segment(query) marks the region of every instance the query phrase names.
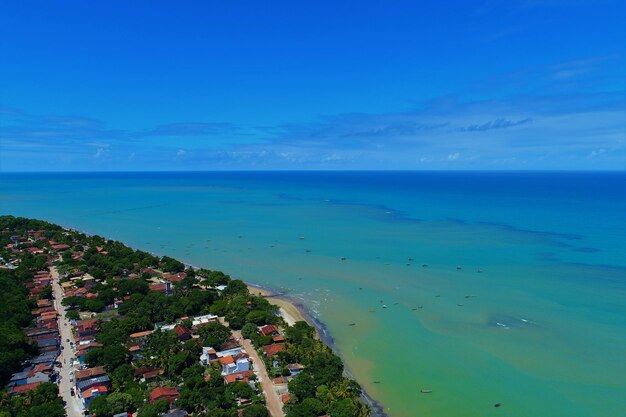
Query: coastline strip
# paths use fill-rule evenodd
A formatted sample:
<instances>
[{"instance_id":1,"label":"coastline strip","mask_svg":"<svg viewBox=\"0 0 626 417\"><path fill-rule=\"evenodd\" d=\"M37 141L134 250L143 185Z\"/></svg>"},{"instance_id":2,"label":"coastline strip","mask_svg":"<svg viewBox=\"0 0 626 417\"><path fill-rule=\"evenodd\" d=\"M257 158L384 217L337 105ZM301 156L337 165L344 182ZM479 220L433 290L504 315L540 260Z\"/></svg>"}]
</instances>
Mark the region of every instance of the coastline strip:
<instances>
[{"instance_id":1,"label":"coastline strip","mask_svg":"<svg viewBox=\"0 0 626 417\"><path fill-rule=\"evenodd\" d=\"M341 353L337 347L325 324L311 314L307 307L297 300L285 294L277 294L269 289L250 282L246 282L250 293L265 298L271 303L279 306L281 315L290 326L297 321L304 321L315 328L318 336L334 353L341 357ZM361 398L366 404L370 406L372 412L371 417L387 417L383 407L380 403L375 400L361 387L362 391ZM347 367L346 362L342 359L344 366L344 374L348 377L358 382L351 371Z\"/></svg>"}]
</instances>

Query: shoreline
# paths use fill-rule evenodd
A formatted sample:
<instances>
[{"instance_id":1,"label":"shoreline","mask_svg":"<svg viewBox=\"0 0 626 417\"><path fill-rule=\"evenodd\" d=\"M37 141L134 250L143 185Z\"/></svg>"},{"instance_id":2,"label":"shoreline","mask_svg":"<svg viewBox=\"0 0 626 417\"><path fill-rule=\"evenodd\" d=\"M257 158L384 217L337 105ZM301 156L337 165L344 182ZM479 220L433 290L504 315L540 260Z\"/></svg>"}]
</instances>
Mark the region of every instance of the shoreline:
<instances>
[{"instance_id":1,"label":"shoreline","mask_svg":"<svg viewBox=\"0 0 626 417\"><path fill-rule=\"evenodd\" d=\"M337 347L325 324L313 315L306 306L297 300L284 293L278 293L269 288L243 280L251 294L257 295L267 299L271 303L279 306L281 315L289 325L301 320L314 327L320 339L337 355L341 358L344 368L344 374L358 383L358 380L354 376L347 366L340 351ZM360 384L362 392L360 397L371 409L371 417L388 417L381 403L372 398ZM119 241L130 248L147 252L155 256L164 256L153 252L132 246L123 241ZM89 236L94 234L74 228L61 225L61 227L67 230L82 233ZM183 262L185 266L194 269L200 269L198 266ZM234 277L236 280L241 278Z\"/></svg>"},{"instance_id":2,"label":"shoreline","mask_svg":"<svg viewBox=\"0 0 626 417\"><path fill-rule=\"evenodd\" d=\"M251 294L257 295L266 299L271 303L279 306L281 315L289 325L293 325L290 320L294 322L302 320L314 327L319 338L337 355L341 358L344 368L344 374L348 377L358 382L346 364L341 354L328 330L326 325L312 314L307 307L297 300L287 294L275 292L269 288L245 281ZM361 385L361 399L370 407L372 412L371 417L387 417L382 404L371 397Z\"/></svg>"}]
</instances>

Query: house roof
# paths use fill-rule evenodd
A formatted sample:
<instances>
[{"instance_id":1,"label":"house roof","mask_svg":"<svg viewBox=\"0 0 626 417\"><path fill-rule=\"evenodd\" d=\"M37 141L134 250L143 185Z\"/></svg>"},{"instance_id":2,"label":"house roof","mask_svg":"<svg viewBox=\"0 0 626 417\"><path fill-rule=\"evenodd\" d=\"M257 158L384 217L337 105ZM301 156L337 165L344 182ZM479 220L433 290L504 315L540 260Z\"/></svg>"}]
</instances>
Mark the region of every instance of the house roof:
<instances>
[{"instance_id":1,"label":"house roof","mask_svg":"<svg viewBox=\"0 0 626 417\"><path fill-rule=\"evenodd\" d=\"M167 290L167 284L163 283L156 283L158 284L153 284L149 285L149 289L153 291L159 291L163 292Z\"/></svg>"},{"instance_id":2,"label":"house roof","mask_svg":"<svg viewBox=\"0 0 626 417\"><path fill-rule=\"evenodd\" d=\"M79 381L76 385L79 391L84 391L84 390L94 386L101 385L107 385L111 382L109 378L106 374L101 376L97 377Z\"/></svg>"},{"instance_id":3,"label":"house roof","mask_svg":"<svg viewBox=\"0 0 626 417\"><path fill-rule=\"evenodd\" d=\"M47 364L38 364L33 368L31 372L35 373L38 372L43 372L50 371L52 370L52 366Z\"/></svg>"},{"instance_id":4,"label":"house roof","mask_svg":"<svg viewBox=\"0 0 626 417\"><path fill-rule=\"evenodd\" d=\"M223 365L225 365L230 364L235 362L235 359L231 356L225 356L220 358L219 357L219 362Z\"/></svg>"},{"instance_id":5,"label":"house roof","mask_svg":"<svg viewBox=\"0 0 626 417\"><path fill-rule=\"evenodd\" d=\"M188 329L184 326L179 325L174 328L174 330L178 336L189 335L191 334L190 330Z\"/></svg>"},{"instance_id":6,"label":"house roof","mask_svg":"<svg viewBox=\"0 0 626 417\"><path fill-rule=\"evenodd\" d=\"M249 370L248 371L244 371L226 375L224 377L226 383L228 384L239 381L245 382L249 382L249 377L253 375L254 373L253 371Z\"/></svg>"},{"instance_id":7,"label":"house roof","mask_svg":"<svg viewBox=\"0 0 626 417\"><path fill-rule=\"evenodd\" d=\"M91 378L107 374L104 367L93 367L95 368L90 368L82 370L76 371L74 376L77 379Z\"/></svg>"},{"instance_id":8,"label":"house roof","mask_svg":"<svg viewBox=\"0 0 626 417\"><path fill-rule=\"evenodd\" d=\"M41 384L43 383L41 382L35 382L33 383L32 383L20 385L15 386L10 388L9 393L10 394L12 395L16 395L24 393L30 391L34 389Z\"/></svg>"},{"instance_id":9,"label":"house roof","mask_svg":"<svg viewBox=\"0 0 626 417\"><path fill-rule=\"evenodd\" d=\"M284 344L280 343L279 344L275 344L263 346L263 350L266 355L266 356L271 357L284 350L285 346Z\"/></svg>"},{"instance_id":10,"label":"house roof","mask_svg":"<svg viewBox=\"0 0 626 417\"><path fill-rule=\"evenodd\" d=\"M147 372L142 375L144 379L149 379L157 376L163 373L164 372L159 369L158 369L151 371Z\"/></svg>"},{"instance_id":11,"label":"house roof","mask_svg":"<svg viewBox=\"0 0 626 417\"><path fill-rule=\"evenodd\" d=\"M139 338L147 336L153 333L153 331L151 330L146 330L148 331L137 332L130 335L130 338Z\"/></svg>"},{"instance_id":12,"label":"house roof","mask_svg":"<svg viewBox=\"0 0 626 417\"><path fill-rule=\"evenodd\" d=\"M104 393L104 394L108 393L108 389L106 386L102 385L98 385L87 389L81 394L83 398L87 399L92 397L94 394L99 393Z\"/></svg>"},{"instance_id":13,"label":"house roof","mask_svg":"<svg viewBox=\"0 0 626 417\"><path fill-rule=\"evenodd\" d=\"M262 334L260 335L266 336L271 335L278 332L278 328L276 326L272 325L265 325L260 328L259 331Z\"/></svg>"},{"instance_id":14,"label":"house roof","mask_svg":"<svg viewBox=\"0 0 626 417\"><path fill-rule=\"evenodd\" d=\"M153 390L149 393L150 399L153 402L159 399L169 397L178 397L179 395L177 388L173 387L158 387Z\"/></svg>"}]
</instances>

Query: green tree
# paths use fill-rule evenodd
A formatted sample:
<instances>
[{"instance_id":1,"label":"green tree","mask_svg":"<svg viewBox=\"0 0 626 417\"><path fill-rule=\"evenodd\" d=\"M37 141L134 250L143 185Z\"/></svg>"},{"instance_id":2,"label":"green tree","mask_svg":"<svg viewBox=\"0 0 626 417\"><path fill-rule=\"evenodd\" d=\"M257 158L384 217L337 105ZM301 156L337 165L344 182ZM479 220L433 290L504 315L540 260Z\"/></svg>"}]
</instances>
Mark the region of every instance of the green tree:
<instances>
[{"instance_id":1,"label":"green tree","mask_svg":"<svg viewBox=\"0 0 626 417\"><path fill-rule=\"evenodd\" d=\"M244 409L243 413L243 417L269 417L269 414L267 409L264 405L258 404L254 404Z\"/></svg>"},{"instance_id":2,"label":"green tree","mask_svg":"<svg viewBox=\"0 0 626 417\"><path fill-rule=\"evenodd\" d=\"M347 398L332 402L329 407L329 414L334 417L354 417L358 415L359 408L354 402L353 400Z\"/></svg>"},{"instance_id":3,"label":"green tree","mask_svg":"<svg viewBox=\"0 0 626 417\"><path fill-rule=\"evenodd\" d=\"M167 411L169 407L169 402L165 399L161 399L153 403L148 403L139 409L138 417L158 417L160 413Z\"/></svg>"},{"instance_id":4,"label":"green tree","mask_svg":"<svg viewBox=\"0 0 626 417\"><path fill-rule=\"evenodd\" d=\"M130 362L130 358L127 349L121 345L114 345L110 346L106 346L94 349L88 353L86 359L87 363L90 367L97 366L104 366L108 372L114 372L117 367Z\"/></svg>"},{"instance_id":5,"label":"green tree","mask_svg":"<svg viewBox=\"0 0 626 417\"><path fill-rule=\"evenodd\" d=\"M227 286L223 291L223 295L227 297L237 295L242 295L246 296L250 294L249 293L247 286L243 281L239 280L231 280L227 285Z\"/></svg>"},{"instance_id":6,"label":"green tree","mask_svg":"<svg viewBox=\"0 0 626 417\"><path fill-rule=\"evenodd\" d=\"M114 392L105 397L107 400L108 405L113 415L129 411L134 407L133 397L129 394L117 391L119 392Z\"/></svg>"},{"instance_id":7,"label":"green tree","mask_svg":"<svg viewBox=\"0 0 626 417\"><path fill-rule=\"evenodd\" d=\"M239 381L231 383L226 386L226 392L236 398L250 399L254 394L254 392L250 385L244 382Z\"/></svg>"},{"instance_id":8,"label":"green tree","mask_svg":"<svg viewBox=\"0 0 626 417\"><path fill-rule=\"evenodd\" d=\"M300 403L291 406L288 412L287 411L286 417L314 417L319 416L325 413L326 409L323 403L319 400L315 398L307 398Z\"/></svg>"},{"instance_id":9,"label":"green tree","mask_svg":"<svg viewBox=\"0 0 626 417\"><path fill-rule=\"evenodd\" d=\"M99 396L92 400L89 406L89 411L93 414L97 415L99 417L111 417L113 414L106 396Z\"/></svg>"},{"instance_id":10,"label":"green tree","mask_svg":"<svg viewBox=\"0 0 626 417\"><path fill-rule=\"evenodd\" d=\"M241 332L243 337L248 339L252 339L258 332L258 326L253 323L247 323L242 327Z\"/></svg>"},{"instance_id":11,"label":"green tree","mask_svg":"<svg viewBox=\"0 0 626 417\"><path fill-rule=\"evenodd\" d=\"M198 334L202 337L204 346L210 346L218 348L223 344L230 339L231 335L230 329L224 326L219 323L208 323L198 328Z\"/></svg>"}]
</instances>

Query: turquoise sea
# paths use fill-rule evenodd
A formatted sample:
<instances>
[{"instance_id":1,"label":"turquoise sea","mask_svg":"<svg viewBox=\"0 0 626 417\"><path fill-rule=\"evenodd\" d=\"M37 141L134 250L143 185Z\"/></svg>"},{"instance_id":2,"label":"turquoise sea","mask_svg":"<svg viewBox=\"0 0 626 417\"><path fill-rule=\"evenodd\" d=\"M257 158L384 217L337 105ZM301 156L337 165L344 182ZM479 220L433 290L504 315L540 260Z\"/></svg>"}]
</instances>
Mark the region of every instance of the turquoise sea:
<instances>
[{"instance_id":1,"label":"turquoise sea","mask_svg":"<svg viewBox=\"0 0 626 417\"><path fill-rule=\"evenodd\" d=\"M626 172L597 173L260 172L197 173L0 174L0 212L43 219L126 242L133 247L176 257L190 264L222 270L242 279L284 292L300 300L325 325L351 372L390 417L561 417L626 417Z\"/></svg>"}]
</instances>

